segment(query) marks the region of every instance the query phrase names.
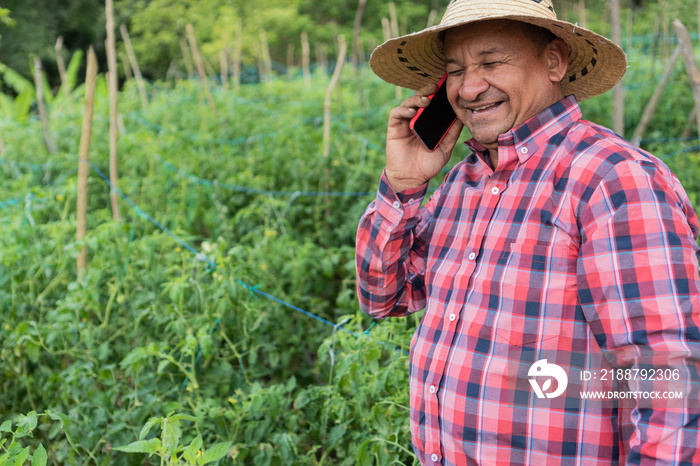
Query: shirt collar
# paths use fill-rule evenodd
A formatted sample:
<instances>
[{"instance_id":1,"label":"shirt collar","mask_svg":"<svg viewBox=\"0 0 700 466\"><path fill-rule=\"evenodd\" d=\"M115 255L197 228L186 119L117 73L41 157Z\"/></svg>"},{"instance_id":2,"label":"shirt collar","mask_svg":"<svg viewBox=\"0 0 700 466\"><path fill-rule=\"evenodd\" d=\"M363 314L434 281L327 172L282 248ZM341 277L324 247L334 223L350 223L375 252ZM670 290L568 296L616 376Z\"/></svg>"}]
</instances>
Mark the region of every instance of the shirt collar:
<instances>
[{"instance_id":1,"label":"shirt collar","mask_svg":"<svg viewBox=\"0 0 700 466\"><path fill-rule=\"evenodd\" d=\"M498 140L499 158L499 168L502 160L507 160L509 154L515 153L520 162L524 163L554 136L577 121L582 118L582 113L574 95L570 95L550 106L520 125L499 136ZM472 150L483 157L488 157L488 152L482 145L472 138L464 143Z\"/></svg>"}]
</instances>

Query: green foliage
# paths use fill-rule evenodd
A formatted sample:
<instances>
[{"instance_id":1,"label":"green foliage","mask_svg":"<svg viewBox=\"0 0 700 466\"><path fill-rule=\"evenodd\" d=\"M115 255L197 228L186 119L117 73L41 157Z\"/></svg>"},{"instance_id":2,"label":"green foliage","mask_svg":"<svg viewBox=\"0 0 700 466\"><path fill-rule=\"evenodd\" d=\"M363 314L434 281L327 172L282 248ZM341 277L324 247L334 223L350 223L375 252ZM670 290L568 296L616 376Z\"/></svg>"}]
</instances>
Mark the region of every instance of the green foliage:
<instances>
[{"instance_id":1,"label":"green foliage","mask_svg":"<svg viewBox=\"0 0 700 466\"><path fill-rule=\"evenodd\" d=\"M26 461L31 461L31 466L46 466L48 457L46 449L42 443L38 443L34 449L29 446L23 446L26 440L33 439L35 432L42 436L46 436L47 440L54 440L61 431L65 432L66 439L70 442L70 437L67 432L68 420L64 414L49 410L41 414L31 411L25 415L21 414L17 416L12 420L6 420L0 424L0 462L0 466L7 466L12 465L17 466L24 465ZM38 423L42 420L41 425Z\"/></svg>"}]
</instances>

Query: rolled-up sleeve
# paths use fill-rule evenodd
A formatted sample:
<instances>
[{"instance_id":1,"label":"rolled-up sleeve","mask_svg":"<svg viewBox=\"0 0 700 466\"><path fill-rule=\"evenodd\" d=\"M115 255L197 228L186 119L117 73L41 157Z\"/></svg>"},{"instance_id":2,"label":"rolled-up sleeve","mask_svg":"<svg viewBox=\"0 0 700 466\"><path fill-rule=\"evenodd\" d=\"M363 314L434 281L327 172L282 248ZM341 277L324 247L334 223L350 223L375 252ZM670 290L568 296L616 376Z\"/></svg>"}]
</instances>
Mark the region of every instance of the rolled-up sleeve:
<instances>
[{"instance_id":1,"label":"rolled-up sleeve","mask_svg":"<svg viewBox=\"0 0 700 466\"><path fill-rule=\"evenodd\" d=\"M425 265L425 248L435 200L440 192L434 194L425 206L420 208L427 190L427 183L417 188L395 193L383 173L381 178L376 199L369 205L360 220L356 242L356 262L358 295L362 310L376 318L405 315L422 309L426 302L426 293L424 281Z\"/></svg>"}]
</instances>

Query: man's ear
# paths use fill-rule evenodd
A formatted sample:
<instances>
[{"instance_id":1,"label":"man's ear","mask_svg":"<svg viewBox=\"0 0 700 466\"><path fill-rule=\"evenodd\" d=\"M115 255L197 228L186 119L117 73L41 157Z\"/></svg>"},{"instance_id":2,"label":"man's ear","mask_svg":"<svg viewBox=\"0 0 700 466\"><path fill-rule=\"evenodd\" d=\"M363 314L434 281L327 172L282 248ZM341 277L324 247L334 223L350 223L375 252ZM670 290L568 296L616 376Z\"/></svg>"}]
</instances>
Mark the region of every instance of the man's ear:
<instances>
[{"instance_id":1,"label":"man's ear","mask_svg":"<svg viewBox=\"0 0 700 466\"><path fill-rule=\"evenodd\" d=\"M545 51L548 61L549 76L551 81L557 83L561 81L567 72L568 66L569 49L567 44L560 38L556 38L549 43L546 48Z\"/></svg>"}]
</instances>

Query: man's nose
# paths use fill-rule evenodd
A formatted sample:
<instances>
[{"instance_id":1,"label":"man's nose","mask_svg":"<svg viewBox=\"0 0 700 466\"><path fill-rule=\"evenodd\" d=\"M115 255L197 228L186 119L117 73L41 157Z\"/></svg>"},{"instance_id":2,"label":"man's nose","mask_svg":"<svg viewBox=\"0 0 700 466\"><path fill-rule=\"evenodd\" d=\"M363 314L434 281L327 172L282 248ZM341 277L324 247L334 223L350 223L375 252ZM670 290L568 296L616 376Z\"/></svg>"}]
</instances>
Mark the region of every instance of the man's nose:
<instances>
[{"instance_id":1,"label":"man's nose","mask_svg":"<svg viewBox=\"0 0 700 466\"><path fill-rule=\"evenodd\" d=\"M475 72L464 73L462 77L462 81L459 88L459 96L466 102L472 102L477 100L478 96L488 89L489 85L480 72L474 71Z\"/></svg>"}]
</instances>

